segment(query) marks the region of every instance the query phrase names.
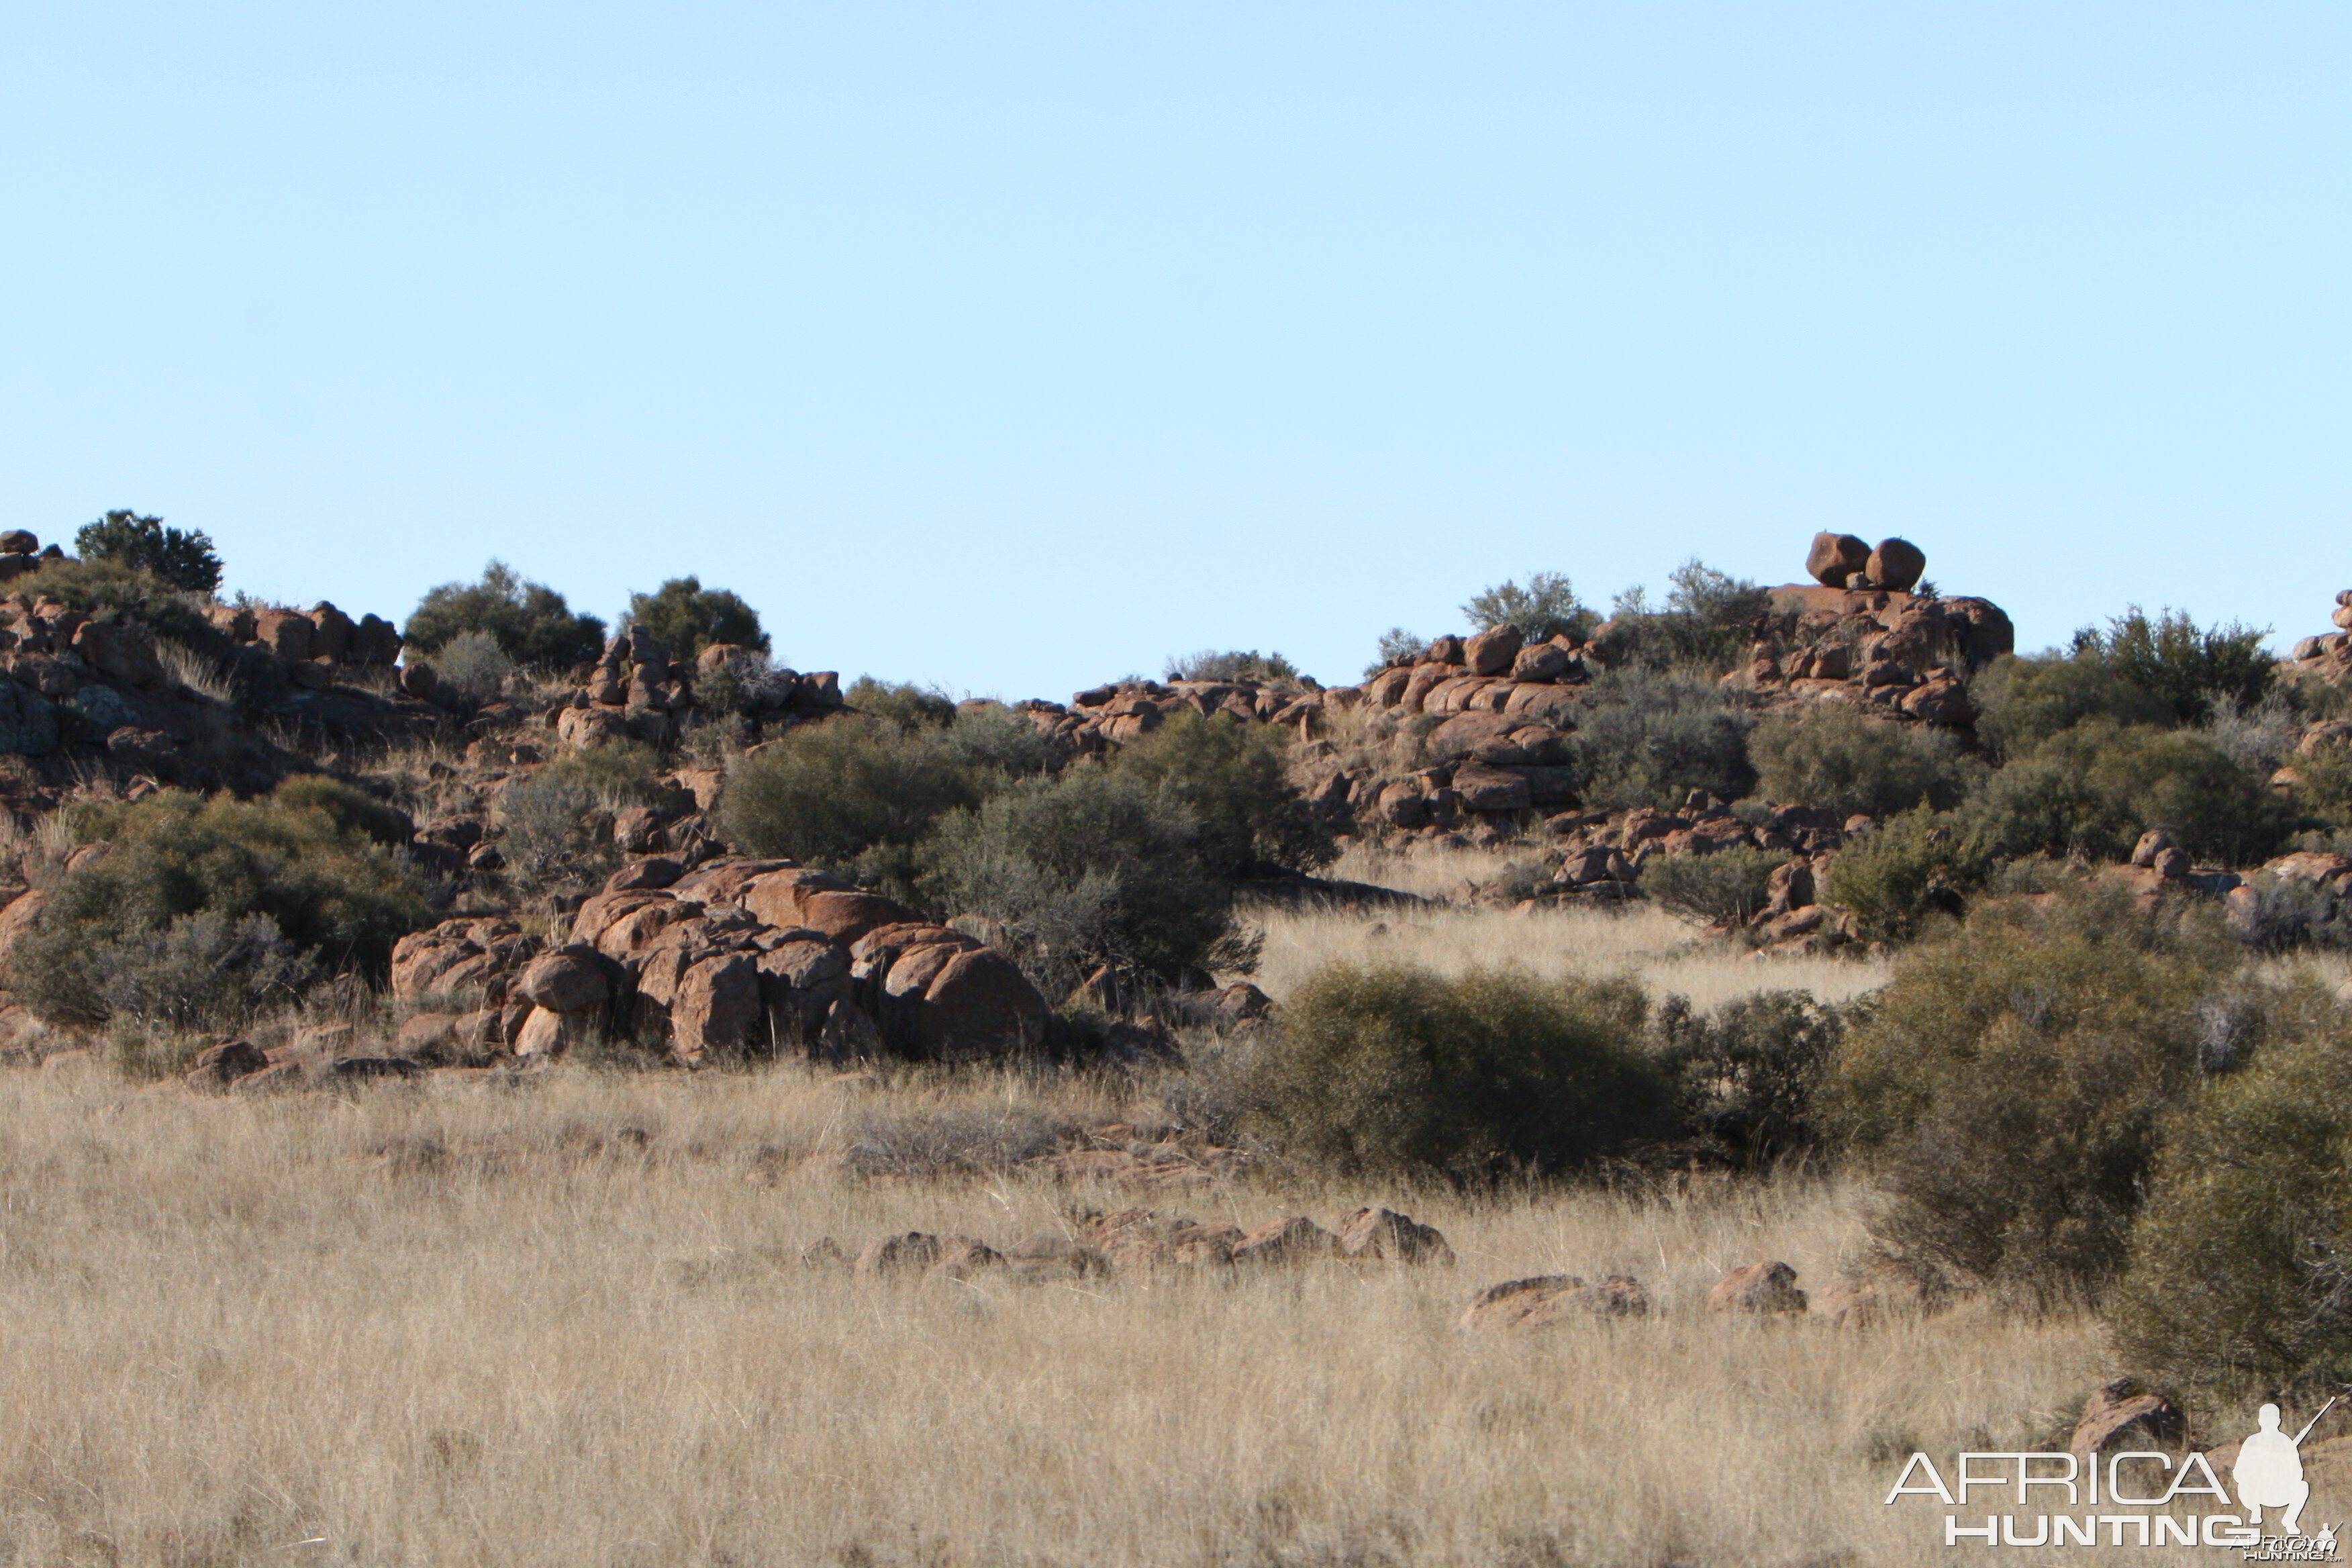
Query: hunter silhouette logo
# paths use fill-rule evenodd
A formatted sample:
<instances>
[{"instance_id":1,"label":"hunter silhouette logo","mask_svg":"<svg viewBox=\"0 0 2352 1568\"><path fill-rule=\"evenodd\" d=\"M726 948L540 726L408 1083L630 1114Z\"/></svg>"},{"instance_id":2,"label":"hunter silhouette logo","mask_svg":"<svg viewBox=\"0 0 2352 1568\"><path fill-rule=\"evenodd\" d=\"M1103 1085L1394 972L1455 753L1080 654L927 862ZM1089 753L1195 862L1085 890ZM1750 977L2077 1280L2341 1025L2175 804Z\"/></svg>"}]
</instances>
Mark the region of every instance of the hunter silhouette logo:
<instances>
[{"instance_id":1,"label":"hunter silhouette logo","mask_svg":"<svg viewBox=\"0 0 2352 1568\"><path fill-rule=\"evenodd\" d=\"M2202 1546L2237 1550L2249 1562L2338 1562L2336 1527L2330 1523L2306 1535L2300 1518L2312 1495L2300 1447L2337 1399L2333 1398L2292 1436L2282 1429L2279 1406L2265 1403L2258 1411L2258 1429L2242 1442L2228 1468L2239 1511L2182 1512L2183 1506L2228 1510L2232 1499L2213 1468L2218 1457L2192 1451L2179 1458L2151 1449L2115 1453L1961 1452L1949 1484L1927 1453L1914 1453L1885 1500L1889 1507L1910 1496L1933 1498L1946 1506L1942 1544L2027 1548L2052 1546ZM1970 1514L1971 1494L1985 1489L2011 1503L2008 1510ZM2273 1510L2279 1535L2263 1532L2264 1510Z\"/></svg>"},{"instance_id":2,"label":"hunter silhouette logo","mask_svg":"<svg viewBox=\"0 0 2352 1568\"><path fill-rule=\"evenodd\" d=\"M2260 1526L2263 1508L2283 1509L2279 1522L2284 1535L2300 1536L2299 1516L2309 1497L2310 1487L2303 1473L2299 1445L2336 1400L2333 1398L2291 1438L2280 1430L2281 1413L2277 1405L2265 1403L2258 1410L2258 1431L2244 1439L2231 1474L2249 1525ZM2332 1527L2322 1532L2332 1539Z\"/></svg>"}]
</instances>

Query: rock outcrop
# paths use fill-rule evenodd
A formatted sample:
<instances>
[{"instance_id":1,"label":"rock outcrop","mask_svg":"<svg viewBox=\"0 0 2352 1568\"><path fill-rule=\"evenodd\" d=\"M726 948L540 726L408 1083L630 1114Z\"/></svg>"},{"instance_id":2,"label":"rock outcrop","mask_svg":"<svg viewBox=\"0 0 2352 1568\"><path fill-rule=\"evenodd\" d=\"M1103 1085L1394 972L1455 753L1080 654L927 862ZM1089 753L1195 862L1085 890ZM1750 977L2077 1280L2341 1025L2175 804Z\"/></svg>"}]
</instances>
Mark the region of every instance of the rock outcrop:
<instances>
[{"instance_id":1,"label":"rock outcrop","mask_svg":"<svg viewBox=\"0 0 2352 1568\"><path fill-rule=\"evenodd\" d=\"M681 1059L793 1051L838 1060L884 1055L912 1059L965 1060L1024 1053L1042 1042L1047 1005L1013 962L973 938L831 876L782 862L719 858L688 872L674 861L626 865L577 910L567 942L551 949L503 919L454 920L403 939L394 951L393 994L413 1005L458 995L474 1005L450 1013L456 1026L525 1057L552 1053L597 1033L662 1042Z\"/></svg>"},{"instance_id":2,"label":"rock outcrop","mask_svg":"<svg viewBox=\"0 0 2352 1568\"><path fill-rule=\"evenodd\" d=\"M683 723L700 707L707 709L709 689L723 682L730 689L730 711L756 730L765 723L781 727L841 711L845 706L837 672L804 673L770 667L750 650L723 644L711 645L691 664L673 658L670 651L638 625L610 640L584 682L548 719L564 742L583 746L627 736L660 747L676 739Z\"/></svg>"}]
</instances>

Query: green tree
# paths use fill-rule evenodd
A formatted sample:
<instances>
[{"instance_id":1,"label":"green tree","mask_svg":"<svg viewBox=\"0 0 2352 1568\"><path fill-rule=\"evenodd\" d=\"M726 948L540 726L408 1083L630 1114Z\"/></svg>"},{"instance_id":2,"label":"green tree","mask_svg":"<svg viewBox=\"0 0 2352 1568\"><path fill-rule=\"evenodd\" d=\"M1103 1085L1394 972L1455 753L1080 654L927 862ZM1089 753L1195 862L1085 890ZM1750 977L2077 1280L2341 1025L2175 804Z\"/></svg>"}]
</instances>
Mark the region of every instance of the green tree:
<instances>
[{"instance_id":1,"label":"green tree","mask_svg":"<svg viewBox=\"0 0 2352 1568\"><path fill-rule=\"evenodd\" d=\"M1566 632L1581 641L1598 623L1599 616L1578 599L1570 578L1559 573L1538 572L1531 574L1524 587L1515 579L1485 589L1460 607L1473 632L1505 624L1516 626L1528 641L1540 641ZM1390 652L1384 641L1382 654Z\"/></svg>"},{"instance_id":2,"label":"green tree","mask_svg":"<svg viewBox=\"0 0 2352 1568\"><path fill-rule=\"evenodd\" d=\"M696 575L667 580L652 594L632 594L626 616L627 624L642 626L676 658L691 659L714 643L734 645L766 653L772 649L769 637L761 628L757 612L732 591L703 588Z\"/></svg>"},{"instance_id":3,"label":"green tree","mask_svg":"<svg viewBox=\"0 0 2352 1568\"><path fill-rule=\"evenodd\" d=\"M127 510L115 510L83 526L77 534L76 550L82 558L110 561L149 573L184 591L207 594L219 587L223 565L208 536L204 531L167 527L160 517L141 515Z\"/></svg>"},{"instance_id":4,"label":"green tree","mask_svg":"<svg viewBox=\"0 0 2352 1568\"><path fill-rule=\"evenodd\" d=\"M467 632L487 632L507 656L523 665L550 668L566 668L594 658L604 645L604 626L600 617L571 612L563 595L542 584L524 580L504 563L492 559L478 584L445 583L426 593L410 617L404 633L408 645L429 655Z\"/></svg>"},{"instance_id":5,"label":"green tree","mask_svg":"<svg viewBox=\"0 0 2352 1568\"><path fill-rule=\"evenodd\" d=\"M2179 722L2197 722L2210 715L2215 695L2228 695L2242 708L2259 704L2275 679L2275 663L2260 646L2265 632L2232 622L2201 629L2187 613L2168 608L2152 619L2135 605L2105 629L2086 628L2075 633L2073 650L2076 658L2098 661L2126 680L2167 700Z\"/></svg>"}]
</instances>

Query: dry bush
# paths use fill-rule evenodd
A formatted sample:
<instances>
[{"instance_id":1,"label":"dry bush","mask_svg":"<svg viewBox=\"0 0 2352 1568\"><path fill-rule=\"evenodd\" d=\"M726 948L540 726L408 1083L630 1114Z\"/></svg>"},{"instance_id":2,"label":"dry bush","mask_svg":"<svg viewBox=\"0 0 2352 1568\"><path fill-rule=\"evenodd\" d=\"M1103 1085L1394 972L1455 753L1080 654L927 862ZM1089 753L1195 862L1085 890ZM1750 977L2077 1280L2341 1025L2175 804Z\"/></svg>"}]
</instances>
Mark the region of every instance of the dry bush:
<instances>
[{"instance_id":1,"label":"dry bush","mask_svg":"<svg viewBox=\"0 0 2352 1568\"><path fill-rule=\"evenodd\" d=\"M1267 1056L1263 1094L1268 1119L1286 1147L1344 1171L1407 1172L1480 1182L1516 1173L1552 1174L1579 1168L1630 1141L1662 1136L1675 1130L1667 1076L1643 1048L1647 1004L1639 988L1622 981L1539 981L1517 970L1474 970L1458 977L1391 962L1366 965L1332 964L1310 975L1282 1007L1280 1046Z\"/></svg>"}]
</instances>

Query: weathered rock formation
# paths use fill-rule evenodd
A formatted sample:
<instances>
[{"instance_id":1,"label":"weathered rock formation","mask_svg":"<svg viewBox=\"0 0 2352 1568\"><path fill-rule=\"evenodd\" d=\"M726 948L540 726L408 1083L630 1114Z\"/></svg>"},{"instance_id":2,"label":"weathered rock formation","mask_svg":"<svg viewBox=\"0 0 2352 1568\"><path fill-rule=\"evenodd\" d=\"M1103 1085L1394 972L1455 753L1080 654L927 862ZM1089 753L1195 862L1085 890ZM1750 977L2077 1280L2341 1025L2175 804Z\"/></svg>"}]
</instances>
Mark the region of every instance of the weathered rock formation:
<instances>
[{"instance_id":1,"label":"weathered rock formation","mask_svg":"<svg viewBox=\"0 0 2352 1568\"><path fill-rule=\"evenodd\" d=\"M435 1015L448 1022L415 1026L503 1045L520 1057L549 1055L598 1033L666 1043L678 1058L691 1062L713 1054L799 1052L837 1060L878 1056L954 1061L1021 1053L1041 1043L1047 1006L1011 960L964 933L924 920L901 905L825 874L778 861L717 859L692 871L659 858L626 865L576 913L567 943L551 948L503 919L454 920L403 939L394 951L391 980L394 997L415 1004L457 996L474 1005Z\"/></svg>"},{"instance_id":2,"label":"weathered rock formation","mask_svg":"<svg viewBox=\"0 0 2352 1568\"><path fill-rule=\"evenodd\" d=\"M670 651L639 625L611 639L583 684L549 719L565 743L583 746L627 736L658 746L675 740L682 724L698 708L697 685L724 679L737 689L737 715L755 725L770 721L782 725L838 712L845 707L837 672L806 673L771 668L750 650L721 643L707 647L693 664L673 659Z\"/></svg>"}]
</instances>

